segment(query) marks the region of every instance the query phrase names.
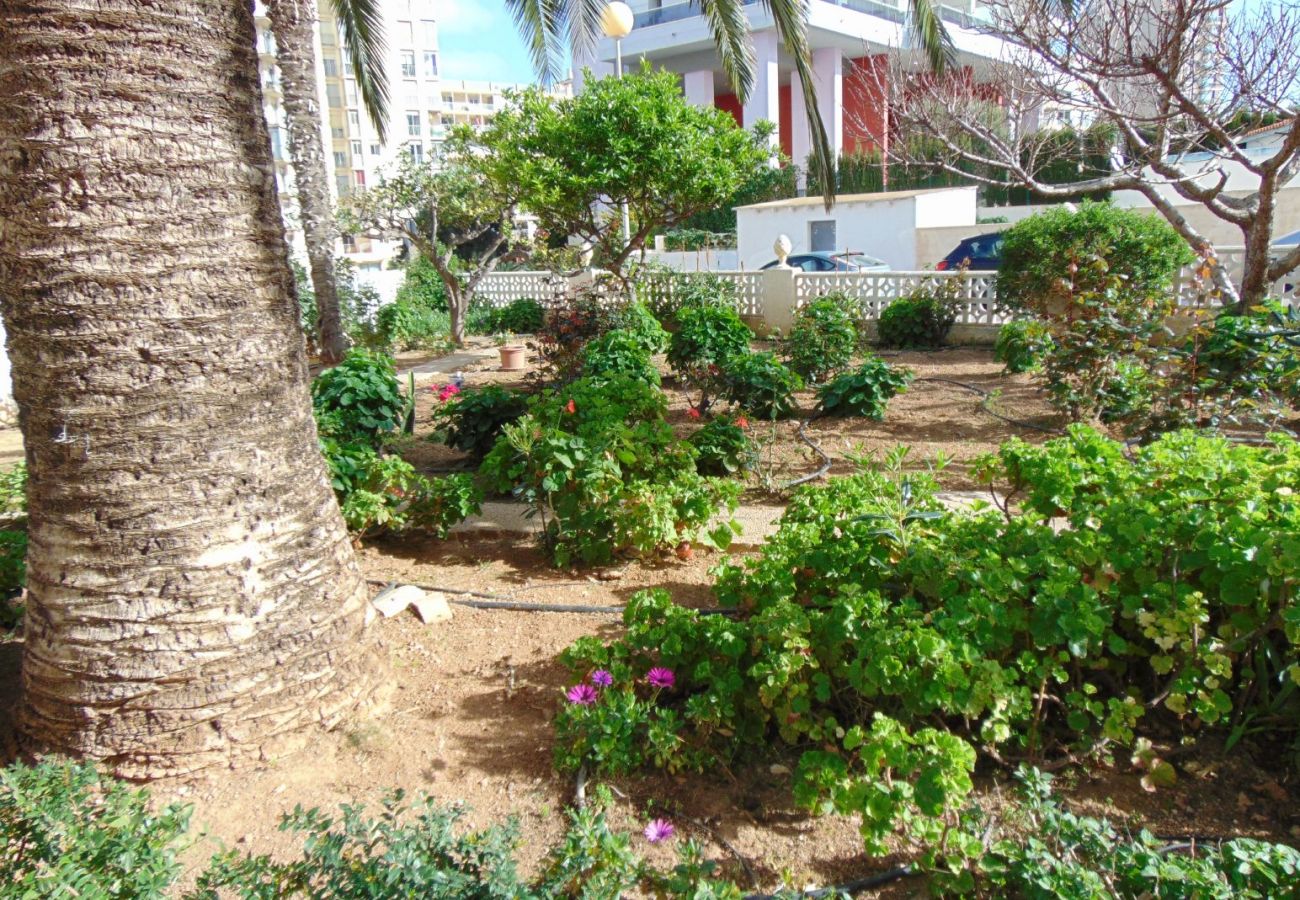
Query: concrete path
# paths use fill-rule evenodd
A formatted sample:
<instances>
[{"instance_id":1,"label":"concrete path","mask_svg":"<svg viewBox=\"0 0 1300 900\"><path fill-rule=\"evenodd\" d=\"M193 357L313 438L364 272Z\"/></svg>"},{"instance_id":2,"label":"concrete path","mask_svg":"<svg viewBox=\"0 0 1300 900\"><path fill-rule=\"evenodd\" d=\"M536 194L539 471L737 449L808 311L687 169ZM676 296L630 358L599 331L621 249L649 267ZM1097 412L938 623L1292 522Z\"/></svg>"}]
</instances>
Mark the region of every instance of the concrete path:
<instances>
[{"instance_id":1,"label":"concrete path","mask_svg":"<svg viewBox=\"0 0 1300 900\"><path fill-rule=\"evenodd\" d=\"M483 367L485 363L490 363L499 359L498 351L494 348L464 349L421 364L398 369L399 381L405 382L408 373L414 373L417 384L429 380L434 380L436 376L453 374Z\"/></svg>"},{"instance_id":2,"label":"concrete path","mask_svg":"<svg viewBox=\"0 0 1300 900\"><path fill-rule=\"evenodd\" d=\"M522 504L504 501L488 501L483 504L481 513L453 527L452 533L473 535L534 534L540 531L540 520L526 516L528 508ZM742 533L734 540L733 547L758 547L776 532L784 507L774 506L740 506L735 515L742 528ZM939 500L951 509L968 508L978 501L988 502L990 496L985 492L965 491L939 493Z\"/></svg>"}]
</instances>

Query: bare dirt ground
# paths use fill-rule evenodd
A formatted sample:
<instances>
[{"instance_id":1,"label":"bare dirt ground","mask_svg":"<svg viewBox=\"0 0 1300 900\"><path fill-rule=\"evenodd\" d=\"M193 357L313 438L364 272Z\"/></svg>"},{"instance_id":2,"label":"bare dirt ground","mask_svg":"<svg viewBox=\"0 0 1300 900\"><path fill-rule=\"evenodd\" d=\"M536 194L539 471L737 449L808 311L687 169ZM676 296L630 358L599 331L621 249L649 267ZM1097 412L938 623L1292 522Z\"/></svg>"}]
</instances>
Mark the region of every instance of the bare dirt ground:
<instances>
[{"instance_id":1,"label":"bare dirt ground","mask_svg":"<svg viewBox=\"0 0 1300 900\"><path fill-rule=\"evenodd\" d=\"M242 773L214 772L190 782L158 784L155 796L194 803L193 833L201 836L185 857L191 875L220 847L288 855L298 840L277 830L280 815L298 806L332 809L345 802L362 802L375 809L385 792L395 787L466 805L468 824L483 825L514 815L520 821L522 863L532 867L564 830L564 810L574 795L573 777L553 771L550 722L570 681L555 656L580 635L616 636L622 627L617 615L489 611L457 606L452 621L427 627L407 612L372 626L387 663L391 695L384 710L358 717L314 741L309 750ZM745 875L719 837L751 864L760 886L829 884L887 869L906 858L905 847L889 858L867 858L852 819L813 817L793 806L790 783L791 754L779 747L755 748L755 761L734 771L674 776L656 773L621 780L612 815L616 827L638 830L650 815L667 815L743 884ZM531 601L619 607L638 589L665 586L681 604L710 606L709 572L725 555L700 551L694 559L639 562L600 572L555 571L528 538L444 540L372 541L359 554L368 578L491 592ZM1123 757L1111 768L1077 769L1062 778L1074 805L1085 811L1139 820L1158 835L1247 836L1300 842L1298 792L1265 751L1244 743L1225 755L1210 748L1178 758L1178 785L1149 795ZM914 465L941 451L956 460L941 478L951 488L970 488L969 462L1013 434L1040 441L1044 434L1007 425L977 408L979 396L943 382L920 382L892 402L884 423L827 420L814 423L809 432L836 460L835 471L849 471L846 452L912 445ZM1054 426L1050 411L1024 376L1004 378L987 351L962 349L935 354L898 354L890 359L913 367L919 376L951 379L1002 391L995 408L1013 418ZM8 710L18 691L19 638L0 639L0 747L9 736ZM788 425L781 424L775 453L783 478L816 469ZM462 463L461 455L417 438L403 452L431 472ZM989 769L979 774L984 797L1006 789L1007 773ZM465 373L471 383L520 380L485 366ZM923 895L921 881L897 881L880 896ZM672 849L635 839L636 849L661 862L671 862ZM421 389L418 432L427 433L433 392ZM674 421L687 430L687 400L676 392L671 399ZM811 393L800 397L804 410L813 409Z\"/></svg>"}]
</instances>

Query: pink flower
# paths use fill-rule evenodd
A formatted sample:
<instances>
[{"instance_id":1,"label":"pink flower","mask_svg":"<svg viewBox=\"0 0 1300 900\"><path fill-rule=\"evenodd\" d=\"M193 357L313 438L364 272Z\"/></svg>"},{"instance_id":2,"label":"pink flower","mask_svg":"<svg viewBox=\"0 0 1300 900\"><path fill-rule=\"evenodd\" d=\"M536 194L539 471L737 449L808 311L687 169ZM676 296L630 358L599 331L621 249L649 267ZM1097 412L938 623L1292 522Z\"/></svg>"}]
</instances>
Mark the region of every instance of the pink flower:
<instances>
[{"instance_id":1,"label":"pink flower","mask_svg":"<svg viewBox=\"0 0 1300 900\"><path fill-rule=\"evenodd\" d=\"M675 828L671 823L664 819L654 819L649 822L642 833L648 842L655 843L671 838L675 832Z\"/></svg>"},{"instance_id":2,"label":"pink flower","mask_svg":"<svg viewBox=\"0 0 1300 900\"><path fill-rule=\"evenodd\" d=\"M590 676L590 681L594 684L602 687L611 685L613 680L612 675L609 671L603 669L599 669L592 672Z\"/></svg>"},{"instance_id":3,"label":"pink flower","mask_svg":"<svg viewBox=\"0 0 1300 900\"><path fill-rule=\"evenodd\" d=\"M735 421L736 425L743 430L747 429L749 426L749 422L745 416L739 416Z\"/></svg>"},{"instance_id":4,"label":"pink flower","mask_svg":"<svg viewBox=\"0 0 1300 900\"><path fill-rule=\"evenodd\" d=\"M654 667L647 672L646 679L650 685L657 688L670 689L675 685L675 675L673 671L669 669L661 667Z\"/></svg>"},{"instance_id":5,"label":"pink flower","mask_svg":"<svg viewBox=\"0 0 1300 900\"><path fill-rule=\"evenodd\" d=\"M699 409L692 407L687 410L688 417L694 420L697 420L701 418L701 413Z\"/></svg>"},{"instance_id":6,"label":"pink flower","mask_svg":"<svg viewBox=\"0 0 1300 900\"><path fill-rule=\"evenodd\" d=\"M588 684L577 684L570 689L566 694L566 698L572 703L578 705L589 705L593 704L597 701L598 697L596 689Z\"/></svg>"},{"instance_id":7,"label":"pink flower","mask_svg":"<svg viewBox=\"0 0 1300 900\"><path fill-rule=\"evenodd\" d=\"M454 383L449 383L439 387L437 396L440 402L445 402L454 396L460 393L461 389L460 386Z\"/></svg>"}]
</instances>

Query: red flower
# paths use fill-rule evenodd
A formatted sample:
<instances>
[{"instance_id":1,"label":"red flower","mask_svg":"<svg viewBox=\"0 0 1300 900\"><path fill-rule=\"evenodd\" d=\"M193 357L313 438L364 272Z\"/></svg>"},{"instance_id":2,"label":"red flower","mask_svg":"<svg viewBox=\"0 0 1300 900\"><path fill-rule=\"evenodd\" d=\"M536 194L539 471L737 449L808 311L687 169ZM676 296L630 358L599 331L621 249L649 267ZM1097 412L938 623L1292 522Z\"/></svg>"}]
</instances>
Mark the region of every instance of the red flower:
<instances>
[{"instance_id":1,"label":"red flower","mask_svg":"<svg viewBox=\"0 0 1300 900\"><path fill-rule=\"evenodd\" d=\"M687 415L692 419L697 420L701 418L701 412L696 408L692 407L687 410Z\"/></svg>"},{"instance_id":2,"label":"red flower","mask_svg":"<svg viewBox=\"0 0 1300 900\"><path fill-rule=\"evenodd\" d=\"M574 400L570 399L567 404L565 408L568 413L572 414L576 413L576 406Z\"/></svg>"},{"instance_id":3,"label":"red flower","mask_svg":"<svg viewBox=\"0 0 1300 900\"><path fill-rule=\"evenodd\" d=\"M743 430L747 429L749 426L749 422L745 416L739 416L735 421L736 425Z\"/></svg>"}]
</instances>

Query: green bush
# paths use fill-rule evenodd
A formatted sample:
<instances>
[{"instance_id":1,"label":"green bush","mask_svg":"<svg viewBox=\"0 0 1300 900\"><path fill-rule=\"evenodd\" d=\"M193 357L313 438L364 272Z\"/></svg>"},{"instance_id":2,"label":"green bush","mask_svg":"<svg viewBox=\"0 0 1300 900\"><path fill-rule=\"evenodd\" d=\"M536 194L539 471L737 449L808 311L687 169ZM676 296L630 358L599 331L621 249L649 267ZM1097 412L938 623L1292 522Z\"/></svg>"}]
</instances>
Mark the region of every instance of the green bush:
<instances>
[{"instance_id":1,"label":"green bush","mask_svg":"<svg viewBox=\"0 0 1300 900\"><path fill-rule=\"evenodd\" d=\"M402 284L398 288L395 298L397 302L406 302L431 311L445 313L449 310L446 286L433 264L422 255L416 255L406 263Z\"/></svg>"},{"instance_id":2,"label":"green bush","mask_svg":"<svg viewBox=\"0 0 1300 900\"><path fill-rule=\"evenodd\" d=\"M646 267L638 271L635 279L637 296L645 298L646 305L659 322L671 330L678 328L680 310L701 307L721 307L736 311L738 303L734 282L710 273L682 273L672 270Z\"/></svg>"},{"instance_id":3,"label":"green bush","mask_svg":"<svg viewBox=\"0 0 1300 900\"><path fill-rule=\"evenodd\" d=\"M586 344L582 353L583 365L582 372L588 376L603 376L620 375L637 379L657 387L661 384L661 376L644 347L644 341L634 332L622 329L614 329Z\"/></svg>"},{"instance_id":4,"label":"green bush","mask_svg":"<svg viewBox=\"0 0 1300 900\"><path fill-rule=\"evenodd\" d=\"M750 352L731 356L725 363L723 372L726 399L739 408L763 419L771 420L789 416L798 408L793 392L803 388L803 381L798 375L779 362L772 352Z\"/></svg>"},{"instance_id":5,"label":"green bush","mask_svg":"<svg viewBox=\"0 0 1300 900\"><path fill-rule=\"evenodd\" d=\"M353 348L340 364L321 373L312 384L313 405L318 419L322 424L322 431L328 431L343 442L354 441L371 444L403 428L408 409L408 400L401 394L391 358L384 354Z\"/></svg>"},{"instance_id":6,"label":"green bush","mask_svg":"<svg viewBox=\"0 0 1300 900\"><path fill-rule=\"evenodd\" d=\"M624 331L631 335L642 350L651 356L665 352L669 343L669 335L655 316L645 304L640 302L632 302L618 309L615 316L616 329Z\"/></svg>"},{"instance_id":7,"label":"green bush","mask_svg":"<svg viewBox=\"0 0 1300 900\"><path fill-rule=\"evenodd\" d=\"M490 333L509 332L519 334L535 334L543 328L545 311L541 303L533 299L520 298L503 307L490 310L485 326Z\"/></svg>"},{"instance_id":8,"label":"green bush","mask_svg":"<svg viewBox=\"0 0 1300 900\"><path fill-rule=\"evenodd\" d=\"M847 366L858 343L858 334L847 297L841 294L824 296L800 309L790 332L781 343L781 352L791 369L809 382L818 383Z\"/></svg>"},{"instance_id":9,"label":"green bush","mask_svg":"<svg viewBox=\"0 0 1300 900\"><path fill-rule=\"evenodd\" d=\"M817 394L821 410L827 415L848 415L861 416L878 421L882 419L889 400L906 389L914 376L912 372L905 368L891 366L877 357L870 356L855 370L841 375L818 389Z\"/></svg>"},{"instance_id":10,"label":"green bush","mask_svg":"<svg viewBox=\"0 0 1300 900\"><path fill-rule=\"evenodd\" d=\"M797 798L809 807L859 813L869 848L878 848L895 821L929 840L957 825L977 747L1038 759L1100 744L1134 748L1145 727L1167 739L1217 732L1232 743L1249 734L1277 746L1288 742L1300 763L1299 624L1292 609L1300 580L1300 443L1283 437L1261 448L1188 433L1174 433L1133 449L1076 425L1068 436L1036 447L1014 440L976 467L981 478L1018 502L1006 510L947 511L937 500L933 475L904 471L900 452L876 469L798 490L760 556L719 569L713 593L735 617L709 616L674 604L664 591L637 594L625 608L626 636L609 642L584 637L563 658L579 676L596 669L612 672L616 684L636 682L655 666L675 672L675 688L655 695L653 708L631 719L635 743L651 764L668 768L713 765L782 742L804 753L796 775ZM562 760L600 759L602 733L565 725Z\"/></svg>"},{"instance_id":11,"label":"green bush","mask_svg":"<svg viewBox=\"0 0 1300 900\"><path fill-rule=\"evenodd\" d=\"M26 515L27 508L26 497L27 471L25 463L18 462L6 469L0 470L0 517L9 518L20 518Z\"/></svg>"},{"instance_id":12,"label":"green bush","mask_svg":"<svg viewBox=\"0 0 1300 900\"><path fill-rule=\"evenodd\" d=\"M666 402L661 391L642 380L616 375L605 377L582 377L564 387L545 390L530 401L528 415L504 429L503 436L485 459L480 474L491 490L516 495L531 507L542 523L543 537L557 565L604 563L623 553L649 554L694 541L725 548L734 533L735 523L714 524L721 510L734 511L741 486L730 481L701 478L696 472L694 448L676 437L663 418Z\"/></svg>"},{"instance_id":13,"label":"green bush","mask_svg":"<svg viewBox=\"0 0 1300 900\"><path fill-rule=\"evenodd\" d=\"M1034 319L1018 319L1004 324L999 330L994 349L994 359L1004 364L1007 373L1019 373L1037 370L1041 365L1042 358L1054 345L1049 329L1042 321Z\"/></svg>"},{"instance_id":14,"label":"green bush","mask_svg":"<svg viewBox=\"0 0 1300 900\"><path fill-rule=\"evenodd\" d=\"M1169 294L1179 269L1196 259L1184 240L1161 216L1085 201L1074 212L1062 206L1027 217L1004 232L997 284L998 302L1012 311L1046 317L1062 303L1068 303L1074 295L1106 293L1119 279L1118 291L1137 297Z\"/></svg>"},{"instance_id":15,"label":"green bush","mask_svg":"<svg viewBox=\"0 0 1300 900\"><path fill-rule=\"evenodd\" d=\"M19 762L0 770L0 872L4 873L0 896L11 898L92 898L96 900L161 900L180 872L177 855L190 815L190 808L172 803L154 812L145 791L131 789L109 778L101 779L91 765L51 761L32 767Z\"/></svg>"},{"instance_id":16,"label":"green bush","mask_svg":"<svg viewBox=\"0 0 1300 900\"><path fill-rule=\"evenodd\" d=\"M463 390L434 411L433 417L436 425L435 436L448 446L469 454L476 459L482 459L492 448L502 433L502 428L522 416L527 408L527 394L496 385L485 385Z\"/></svg>"},{"instance_id":17,"label":"green bush","mask_svg":"<svg viewBox=\"0 0 1300 900\"><path fill-rule=\"evenodd\" d=\"M758 460L757 446L750 436L748 420L744 416L728 417L716 417L690 435L688 439L696 451L696 466L699 474L709 476L728 476L756 468Z\"/></svg>"},{"instance_id":18,"label":"green bush","mask_svg":"<svg viewBox=\"0 0 1300 900\"><path fill-rule=\"evenodd\" d=\"M1104 423L1127 423L1145 419L1146 413L1151 409L1160 386L1159 376L1151 371L1139 357L1124 356L1115 360L1108 377L1098 383L1096 390L1097 416Z\"/></svg>"},{"instance_id":19,"label":"green bush","mask_svg":"<svg viewBox=\"0 0 1300 900\"><path fill-rule=\"evenodd\" d=\"M560 381L576 378L581 372L583 361L582 351L587 343L621 326L620 311L606 302L598 291L593 290L578 295L565 304L551 310L546 317L541 331L537 334L539 351L550 379Z\"/></svg>"},{"instance_id":20,"label":"green bush","mask_svg":"<svg viewBox=\"0 0 1300 900\"><path fill-rule=\"evenodd\" d=\"M748 351L752 333L734 310L721 306L692 306L681 309L678 318L678 330L671 336L667 359L672 368L682 377L690 378L712 366L722 367L732 356Z\"/></svg>"},{"instance_id":21,"label":"green bush","mask_svg":"<svg viewBox=\"0 0 1300 900\"><path fill-rule=\"evenodd\" d=\"M377 331L384 346L404 350L421 349L435 347L446 341L449 333L449 319L447 313L440 313L416 301L400 299L379 308L377 315Z\"/></svg>"},{"instance_id":22,"label":"green bush","mask_svg":"<svg viewBox=\"0 0 1300 900\"><path fill-rule=\"evenodd\" d=\"M385 532L427 531L443 539L453 526L479 511L482 495L472 476L463 474L432 478L417 473L411 465L399 456L384 455L373 447L358 443L343 443L326 436L321 444L337 499L349 530L359 537Z\"/></svg>"},{"instance_id":23,"label":"green bush","mask_svg":"<svg viewBox=\"0 0 1300 900\"><path fill-rule=\"evenodd\" d=\"M904 349L933 349L942 345L956 319L959 283L954 277L935 284L924 284L908 295L892 302L881 312L878 322L878 340L884 347Z\"/></svg>"},{"instance_id":24,"label":"green bush","mask_svg":"<svg viewBox=\"0 0 1300 900\"><path fill-rule=\"evenodd\" d=\"M24 587L26 574L25 561L28 539L26 531L5 529L0 531L0 597L16 593Z\"/></svg>"}]
</instances>

